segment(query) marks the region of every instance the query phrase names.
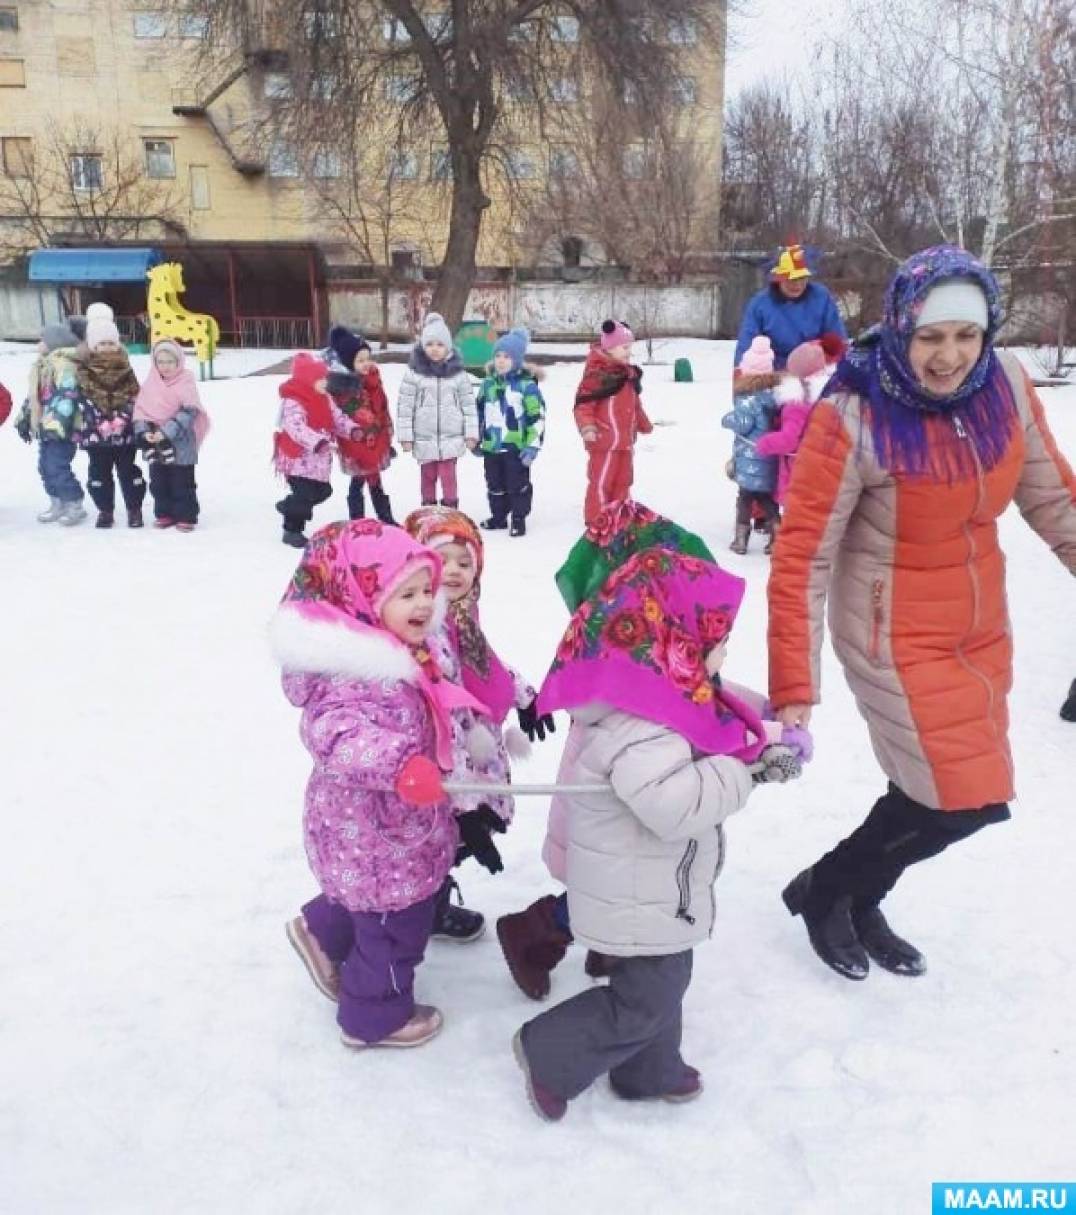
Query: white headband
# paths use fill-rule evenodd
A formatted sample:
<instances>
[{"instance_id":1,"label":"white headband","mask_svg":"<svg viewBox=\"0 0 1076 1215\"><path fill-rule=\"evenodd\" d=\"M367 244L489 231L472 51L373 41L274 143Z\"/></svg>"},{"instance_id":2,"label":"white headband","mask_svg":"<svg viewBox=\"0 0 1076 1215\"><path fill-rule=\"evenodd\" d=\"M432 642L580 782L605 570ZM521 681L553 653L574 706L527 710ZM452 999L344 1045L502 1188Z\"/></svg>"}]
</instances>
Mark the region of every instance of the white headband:
<instances>
[{"instance_id":1,"label":"white headband","mask_svg":"<svg viewBox=\"0 0 1076 1215\"><path fill-rule=\"evenodd\" d=\"M978 284L968 279L951 279L940 283L929 291L916 322L916 329L945 322L962 322L976 325L985 332L990 324L986 294Z\"/></svg>"}]
</instances>

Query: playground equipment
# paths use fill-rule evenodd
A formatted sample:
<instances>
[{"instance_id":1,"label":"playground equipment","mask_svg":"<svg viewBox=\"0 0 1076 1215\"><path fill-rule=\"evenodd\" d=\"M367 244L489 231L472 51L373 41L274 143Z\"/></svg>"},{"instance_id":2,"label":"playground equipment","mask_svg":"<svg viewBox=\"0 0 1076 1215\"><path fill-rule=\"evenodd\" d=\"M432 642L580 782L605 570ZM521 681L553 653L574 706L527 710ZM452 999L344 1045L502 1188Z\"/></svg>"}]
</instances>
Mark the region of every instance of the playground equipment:
<instances>
[{"instance_id":1,"label":"playground equipment","mask_svg":"<svg viewBox=\"0 0 1076 1215\"><path fill-rule=\"evenodd\" d=\"M152 343L167 337L194 345L197 353L201 379L212 378L214 356L220 337L219 325L213 315L188 312L179 302L177 297L186 291L181 262L166 262L151 268L146 272L149 280L148 305Z\"/></svg>"},{"instance_id":2,"label":"playground equipment","mask_svg":"<svg viewBox=\"0 0 1076 1215\"><path fill-rule=\"evenodd\" d=\"M486 372L486 367L493 355L493 349L498 337L497 330L484 319L469 319L462 322L455 338L455 344L465 369L475 375L484 376Z\"/></svg>"}]
</instances>

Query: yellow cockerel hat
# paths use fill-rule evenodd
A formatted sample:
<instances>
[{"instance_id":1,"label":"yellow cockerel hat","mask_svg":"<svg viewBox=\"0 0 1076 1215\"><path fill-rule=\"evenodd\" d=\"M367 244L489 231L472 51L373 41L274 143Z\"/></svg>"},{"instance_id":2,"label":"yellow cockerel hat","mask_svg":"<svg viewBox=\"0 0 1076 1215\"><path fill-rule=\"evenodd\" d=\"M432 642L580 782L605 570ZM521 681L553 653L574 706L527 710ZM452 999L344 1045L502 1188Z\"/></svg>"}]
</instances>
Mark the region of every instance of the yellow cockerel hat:
<instances>
[{"instance_id":1,"label":"yellow cockerel hat","mask_svg":"<svg viewBox=\"0 0 1076 1215\"><path fill-rule=\"evenodd\" d=\"M807 265L804 252L800 244L794 244L781 249L778 259L771 272L771 278L776 281L792 281L811 277L812 273Z\"/></svg>"}]
</instances>

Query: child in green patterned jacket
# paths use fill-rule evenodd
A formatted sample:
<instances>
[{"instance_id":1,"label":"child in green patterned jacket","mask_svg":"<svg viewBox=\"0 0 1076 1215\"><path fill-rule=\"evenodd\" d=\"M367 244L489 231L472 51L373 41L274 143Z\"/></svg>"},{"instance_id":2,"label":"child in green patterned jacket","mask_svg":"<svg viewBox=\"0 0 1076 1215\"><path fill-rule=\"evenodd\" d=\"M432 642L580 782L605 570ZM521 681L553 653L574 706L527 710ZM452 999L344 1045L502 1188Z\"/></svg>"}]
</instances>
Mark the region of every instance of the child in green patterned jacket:
<instances>
[{"instance_id":1,"label":"child in green patterned jacket","mask_svg":"<svg viewBox=\"0 0 1076 1215\"><path fill-rule=\"evenodd\" d=\"M479 450L484 458L490 517L480 524L486 530L500 530L510 526L510 536L524 536L532 502L530 468L540 451L545 429L545 404L534 372L523 365L529 339L527 329L516 328L501 337L495 344L491 371L482 383L477 399L480 433Z\"/></svg>"}]
</instances>

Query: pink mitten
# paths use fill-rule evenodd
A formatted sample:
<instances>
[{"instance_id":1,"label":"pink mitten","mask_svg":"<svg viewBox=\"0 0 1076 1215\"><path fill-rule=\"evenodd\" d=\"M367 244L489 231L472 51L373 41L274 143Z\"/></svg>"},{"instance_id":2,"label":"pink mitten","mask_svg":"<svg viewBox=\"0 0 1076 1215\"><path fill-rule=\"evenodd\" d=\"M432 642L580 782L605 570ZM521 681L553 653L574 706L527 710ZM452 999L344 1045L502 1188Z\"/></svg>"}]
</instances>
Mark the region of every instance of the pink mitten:
<instances>
[{"instance_id":1,"label":"pink mitten","mask_svg":"<svg viewBox=\"0 0 1076 1215\"><path fill-rule=\"evenodd\" d=\"M412 805L422 807L435 805L444 800L446 796L440 772L436 764L425 756L415 754L400 769L396 782L396 792L402 800Z\"/></svg>"}]
</instances>

